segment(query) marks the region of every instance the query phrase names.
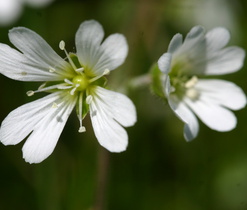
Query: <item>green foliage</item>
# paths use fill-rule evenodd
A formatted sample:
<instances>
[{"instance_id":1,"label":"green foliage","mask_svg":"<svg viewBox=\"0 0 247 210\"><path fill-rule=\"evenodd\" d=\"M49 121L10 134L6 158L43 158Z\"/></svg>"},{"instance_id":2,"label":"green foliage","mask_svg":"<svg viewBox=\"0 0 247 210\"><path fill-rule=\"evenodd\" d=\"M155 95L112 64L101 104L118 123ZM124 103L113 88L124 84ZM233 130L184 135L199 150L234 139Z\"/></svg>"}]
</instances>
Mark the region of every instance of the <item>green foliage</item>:
<instances>
[{"instance_id":1,"label":"green foliage","mask_svg":"<svg viewBox=\"0 0 247 210\"><path fill-rule=\"evenodd\" d=\"M153 93L162 98L165 98L164 91L164 84L162 84L163 81L161 80L162 76L162 73L158 67L157 63L156 65L155 63L151 68L151 74L152 78L151 89Z\"/></svg>"}]
</instances>

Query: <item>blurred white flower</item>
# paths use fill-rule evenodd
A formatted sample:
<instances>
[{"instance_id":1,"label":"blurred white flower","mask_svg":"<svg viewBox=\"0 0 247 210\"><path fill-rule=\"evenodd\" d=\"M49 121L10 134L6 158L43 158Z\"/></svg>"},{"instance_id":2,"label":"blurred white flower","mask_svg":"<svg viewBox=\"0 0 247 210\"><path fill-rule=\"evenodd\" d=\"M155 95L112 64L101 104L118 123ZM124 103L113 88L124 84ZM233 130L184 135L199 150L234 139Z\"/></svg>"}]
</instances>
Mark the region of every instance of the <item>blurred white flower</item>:
<instances>
[{"instance_id":1,"label":"blurred white flower","mask_svg":"<svg viewBox=\"0 0 247 210\"><path fill-rule=\"evenodd\" d=\"M22 11L22 2L19 0L0 0L0 25L8 25L12 23L17 20L20 16Z\"/></svg>"},{"instance_id":2,"label":"blurred white flower","mask_svg":"<svg viewBox=\"0 0 247 210\"><path fill-rule=\"evenodd\" d=\"M21 15L24 5L25 4L26 4L32 7L42 7L46 6L52 2L54 0L0 0L0 25L4 26L7 25L14 23Z\"/></svg>"},{"instance_id":3,"label":"blurred white flower","mask_svg":"<svg viewBox=\"0 0 247 210\"><path fill-rule=\"evenodd\" d=\"M158 61L158 66L162 73L163 92L171 108L181 120L185 123L184 130L184 136L187 141L194 139L197 135L199 130L198 119L194 116L196 115L209 127L214 130L221 131L228 131L233 129L236 125L236 116L228 109L237 110L246 106L246 97L243 91L237 86L234 83L218 79L201 78L210 75L221 75L235 72L239 70L243 65L245 54L244 50L235 46L225 47L230 38L229 32L224 28L219 27L211 30L205 34L204 28L197 26L192 28L183 42L181 34L176 34L171 41L169 45L168 52L162 55Z\"/></svg>"},{"instance_id":4,"label":"blurred white flower","mask_svg":"<svg viewBox=\"0 0 247 210\"><path fill-rule=\"evenodd\" d=\"M227 28L228 30L232 32L232 38L237 41L241 35L241 27L239 24L238 18L239 12L243 12L239 1L219 0L168 0L168 6L167 11L171 13L171 20L173 24L177 28L184 30L194 25L203 25L206 29L210 29L219 26Z\"/></svg>"},{"instance_id":5,"label":"blurred white flower","mask_svg":"<svg viewBox=\"0 0 247 210\"><path fill-rule=\"evenodd\" d=\"M48 5L53 1L55 0L23 0L21 1L25 1L27 5L28 4L29 6L36 7L44 7Z\"/></svg>"},{"instance_id":6,"label":"blurred white flower","mask_svg":"<svg viewBox=\"0 0 247 210\"><path fill-rule=\"evenodd\" d=\"M196 2L196 7L193 12L194 13L194 17L195 25L202 25L208 29L208 28L212 28L218 26L222 26L227 28L231 31L234 31L235 34L239 34L239 27L238 14L240 10L239 6L240 6L238 1L218 0L201 0Z\"/></svg>"},{"instance_id":7,"label":"blurred white flower","mask_svg":"<svg viewBox=\"0 0 247 210\"><path fill-rule=\"evenodd\" d=\"M102 43L104 32L102 26L97 22L93 20L83 22L80 26L76 34L76 44L77 54L69 53L65 50L65 44L62 40L59 45L60 49L64 51L67 57L67 61L60 57L38 34L24 27L13 28L9 33L10 40L20 52L4 44L0 44L0 72L9 78L21 81L41 81L46 82L35 91L28 91L26 95L30 96L39 92L50 92L50 94L38 100L26 104L16 109L9 114L2 123L0 131L0 141L5 145L14 145L20 142L28 136L28 138L23 147L23 156L26 161L32 163L39 163L49 156L53 151L65 124L74 107L76 106L77 115L80 123L79 132L83 132L86 130L82 123L82 121L89 111L95 134L100 144L111 152L120 152L126 149L128 142L128 136L125 130L122 126L128 127L133 125L136 121L136 113L135 108L131 100L123 94L118 93L105 89L106 79L104 76L122 64L127 56L128 48L125 37L120 34L115 34L111 35Z\"/></svg>"}]
</instances>

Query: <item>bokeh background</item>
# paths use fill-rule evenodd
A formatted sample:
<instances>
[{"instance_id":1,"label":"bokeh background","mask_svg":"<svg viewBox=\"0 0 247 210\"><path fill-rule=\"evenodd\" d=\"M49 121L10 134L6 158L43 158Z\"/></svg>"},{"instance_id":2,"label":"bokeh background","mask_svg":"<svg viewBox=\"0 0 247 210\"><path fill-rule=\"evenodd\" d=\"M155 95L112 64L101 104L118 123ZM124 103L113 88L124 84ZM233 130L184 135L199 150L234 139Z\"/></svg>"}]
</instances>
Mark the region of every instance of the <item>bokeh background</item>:
<instances>
[{"instance_id":1,"label":"bokeh background","mask_svg":"<svg viewBox=\"0 0 247 210\"><path fill-rule=\"evenodd\" d=\"M238 119L238 126L232 132L220 133L211 130L201 123L199 135L194 141L187 143L183 137L183 124L170 110L166 104L151 93L149 87L142 87L135 90L131 89L127 94L135 103L138 115L138 121L135 126L127 129L129 136L129 145L127 151L119 154L112 154L100 147L94 135L89 117L85 118L86 133L81 134L77 133L78 123L75 112L70 117L55 149L51 156L41 163L30 165L23 160L21 150L23 142L15 146L8 146L0 145L0 210L115 210L220 210L247 210L247 109L235 112ZM169 42L174 34L179 32L184 35L195 25L199 24L208 29L218 26L228 27L232 37L229 45L237 45L247 49L247 27L246 23L247 2L243 0L54 0L43 5L31 5L32 0L24 1L18 6L19 10L5 13L17 15L5 21L2 16L0 23L0 42L10 44L8 37L8 30L17 26L22 26L32 29L42 36L61 56L66 57L57 45L63 39L66 43L67 51L75 51L74 39L77 28L84 20L95 19L103 25L106 35L118 32L126 36L129 46L129 53L125 63L109 75L109 87L119 91L132 79L148 72L150 67L167 49ZM19 106L42 96L42 93L31 97L27 97L26 92L31 89L35 89L41 84L15 81L0 75L0 122L4 119L9 112ZM240 72L219 77L235 82L247 93L247 68L245 65Z\"/></svg>"}]
</instances>

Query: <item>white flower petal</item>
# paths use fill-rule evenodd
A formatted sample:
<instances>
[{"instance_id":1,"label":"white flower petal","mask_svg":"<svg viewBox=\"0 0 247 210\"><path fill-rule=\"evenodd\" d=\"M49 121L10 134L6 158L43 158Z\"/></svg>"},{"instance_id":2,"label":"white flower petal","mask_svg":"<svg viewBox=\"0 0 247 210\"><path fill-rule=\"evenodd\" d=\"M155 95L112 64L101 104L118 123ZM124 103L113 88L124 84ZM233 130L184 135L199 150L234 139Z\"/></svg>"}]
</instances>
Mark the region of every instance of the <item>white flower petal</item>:
<instances>
[{"instance_id":1,"label":"white flower petal","mask_svg":"<svg viewBox=\"0 0 247 210\"><path fill-rule=\"evenodd\" d=\"M107 115L108 115L113 118L122 125L126 127L131 126L133 126L136 122L136 110L134 105L132 101L126 96L120 93L119 93L102 88L98 86L97 88L96 86L95 94L98 96L95 98L99 98L101 100L98 104L102 103L102 107L103 105L106 112L107 110Z\"/></svg>"},{"instance_id":2,"label":"white flower petal","mask_svg":"<svg viewBox=\"0 0 247 210\"><path fill-rule=\"evenodd\" d=\"M225 107L229 108L233 110L237 110L245 107L246 103L246 97L244 92L238 86L231 82L222 80L214 79L200 79L196 85L195 88L199 90L200 91L202 100L208 101L208 102L221 105Z\"/></svg>"},{"instance_id":3,"label":"white flower petal","mask_svg":"<svg viewBox=\"0 0 247 210\"><path fill-rule=\"evenodd\" d=\"M90 69L94 75L98 75L102 74L106 69L112 70L121 65L124 61L127 55L128 50L128 46L126 40L124 36L120 34L114 34L110 36L101 44L103 39L104 33L102 26L97 22L93 20L89 20L91 21L86 21L82 23L78 30L76 34L76 45L78 58L82 66L86 69Z\"/></svg>"},{"instance_id":4,"label":"white flower petal","mask_svg":"<svg viewBox=\"0 0 247 210\"><path fill-rule=\"evenodd\" d=\"M108 118L104 112L99 109L97 109L97 115L94 115L94 111L92 113L90 110L91 120L92 118L92 123L95 135L99 142L101 146L105 147L105 148L111 152L121 152L126 150L128 143L128 136L124 128L111 118ZM91 110L94 110L97 108L93 102L90 107Z\"/></svg>"},{"instance_id":5,"label":"white flower petal","mask_svg":"<svg viewBox=\"0 0 247 210\"><path fill-rule=\"evenodd\" d=\"M158 66L161 71L165 74L168 74L170 70L171 65L172 55L171 53L165 53L159 58L158 62Z\"/></svg>"},{"instance_id":6,"label":"white flower petal","mask_svg":"<svg viewBox=\"0 0 247 210\"><path fill-rule=\"evenodd\" d=\"M50 71L49 70L51 66L52 67L56 69L56 70L57 71L52 74L57 74L65 76L69 75L69 73L73 72L73 70L69 64L69 63L65 61L49 46L45 40L32 30L22 27L18 27L10 30L9 34L9 38L12 43L21 51L24 53L25 57L27 57L27 60L25 64L32 67L38 71L38 70L45 74Z\"/></svg>"},{"instance_id":7,"label":"white flower petal","mask_svg":"<svg viewBox=\"0 0 247 210\"><path fill-rule=\"evenodd\" d=\"M101 56L93 68L95 69L96 74L100 74L102 72L106 69L112 70L116 68L122 64L124 62L128 52L128 47L127 42L124 36L120 34L113 34L106 38L104 42L102 44L100 50L102 51L102 55Z\"/></svg>"},{"instance_id":8,"label":"white flower petal","mask_svg":"<svg viewBox=\"0 0 247 210\"><path fill-rule=\"evenodd\" d=\"M196 39L197 39L203 35L205 31L203 27L201 26L194 26L186 36L185 41L185 42L190 41Z\"/></svg>"},{"instance_id":9,"label":"white flower petal","mask_svg":"<svg viewBox=\"0 0 247 210\"><path fill-rule=\"evenodd\" d=\"M212 104L211 101L203 101L199 100L193 101L188 98L184 99L186 103L202 121L204 123L210 128L214 130L223 132L224 131L229 131L235 128L236 126L237 121L235 115L230 111L223 107L218 105L219 104Z\"/></svg>"},{"instance_id":10,"label":"white flower petal","mask_svg":"<svg viewBox=\"0 0 247 210\"><path fill-rule=\"evenodd\" d=\"M76 34L75 40L76 42L77 55L80 62L83 67L86 68L92 69L92 67L96 64L100 57L102 53L99 49L100 49L100 45L102 41L104 36L104 32L102 26L97 21L93 20L88 20L90 21L84 21L80 26Z\"/></svg>"},{"instance_id":11,"label":"white flower petal","mask_svg":"<svg viewBox=\"0 0 247 210\"><path fill-rule=\"evenodd\" d=\"M171 91L172 87L171 89L170 77L167 75L165 75L164 80L163 86L164 88L164 92L166 97L169 98Z\"/></svg>"},{"instance_id":12,"label":"white flower petal","mask_svg":"<svg viewBox=\"0 0 247 210\"><path fill-rule=\"evenodd\" d=\"M191 51L195 50L195 48L197 49L200 44L204 39L204 32L205 32L203 27L199 26L194 26L187 35L185 39L183 44L180 49L182 51L179 53L187 53Z\"/></svg>"},{"instance_id":13,"label":"white flower petal","mask_svg":"<svg viewBox=\"0 0 247 210\"><path fill-rule=\"evenodd\" d=\"M44 114L48 106L51 107L53 102L57 100L59 98L59 94L54 93L35 101L25 104L21 106L9 113L9 114L3 121L1 125L0 134L0 138L1 142L5 145L14 145L18 143L24 139L33 129L34 127L40 120Z\"/></svg>"},{"instance_id":14,"label":"white flower petal","mask_svg":"<svg viewBox=\"0 0 247 210\"><path fill-rule=\"evenodd\" d=\"M55 145L54 144L58 139L62 129L70 113L74 106L74 102L63 104L57 108L52 107L53 103L59 103L65 98L65 94L57 92L49 95L38 100L31 102L20 107L14 110L6 117L2 123L0 131L0 138L1 142L5 145L14 145L20 142L26 137L34 130L34 132L29 136L27 141L24 147L28 149L23 149L25 158L27 162L34 163L40 162L47 157L49 153L53 151ZM43 141L36 145L36 147L28 147L34 145L39 141ZM61 115L62 112L65 115ZM33 154L32 151L36 151Z\"/></svg>"},{"instance_id":15,"label":"white flower petal","mask_svg":"<svg viewBox=\"0 0 247 210\"><path fill-rule=\"evenodd\" d=\"M0 43L0 73L12 79L23 81L55 81L60 80L63 78L62 77L56 74L52 73L48 71L48 68L43 68L46 66L40 66L36 65L33 63L26 57L23 54L7 45L3 44Z\"/></svg>"},{"instance_id":16,"label":"white flower petal","mask_svg":"<svg viewBox=\"0 0 247 210\"><path fill-rule=\"evenodd\" d=\"M198 134L199 128L198 120L197 119L193 113L185 104L174 97L170 97L169 100L169 104L172 109L179 118L185 123L184 128L184 136L186 140L186 141L190 141L194 139Z\"/></svg>"},{"instance_id":17,"label":"white flower petal","mask_svg":"<svg viewBox=\"0 0 247 210\"><path fill-rule=\"evenodd\" d=\"M175 59L181 59L186 61L184 62L198 62L198 60L200 60L205 57L206 53L206 42L204 36L204 28L200 26L196 26L191 29L191 30L187 35L183 43L179 49L178 48L174 54ZM190 70L193 71L193 69Z\"/></svg>"},{"instance_id":18,"label":"white flower petal","mask_svg":"<svg viewBox=\"0 0 247 210\"><path fill-rule=\"evenodd\" d=\"M26 162L33 163L40 163L50 155L53 151L55 147L67 120L69 116L75 105L76 100L72 101L66 101L62 103L56 108L50 108L39 122L35 125L34 130L28 138L24 145L22 149L23 153L23 157Z\"/></svg>"},{"instance_id":19,"label":"white flower petal","mask_svg":"<svg viewBox=\"0 0 247 210\"><path fill-rule=\"evenodd\" d=\"M208 62L205 70L205 74L208 75L218 75L232 73L237 71L241 68L242 68L245 56L245 52L242 48L236 47L229 47L222 49L222 50L209 53L207 58Z\"/></svg>"},{"instance_id":20,"label":"white flower petal","mask_svg":"<svg viewBox=\"0 0 247 210\"><path fill-rule=\"evenodd\" d=\"M168 52L172 54L181 46L183 42L182 38L183 38L181 34L177 33L179 34L174 35L170 43L168 48Z\"/></svg>"},{"instance_id":21,"label":"white flower petal","mask_svg":"<svg viewBox=\"0 0 247 210\"><path fill-rule=\"evenodd\" d=\"M207 50L209 51L213 51L218 50L226 46L230 39L230 35L229 31L222 27L218 27L209 31L205 36L207 44Z\"/></svg>"},{"instance_id":22,"label":"white flower petal","mask_svg":"<svg viewBox=\"0 0 247 210\"><path fill-rule=\"evenodd\" d=\"M133 104L129 98L122 94L107 90L100 87L95 88L95 96L93 96L93 100L90 104L90 114L94 131L97 138L100 144L107 149L112 152L120 152L125 150L127 146L128 142L128 136L125 130L121 125L125 126L125 127L133 125L136 121L136 112L135 108Z\"/></svg>"}]
</instances>

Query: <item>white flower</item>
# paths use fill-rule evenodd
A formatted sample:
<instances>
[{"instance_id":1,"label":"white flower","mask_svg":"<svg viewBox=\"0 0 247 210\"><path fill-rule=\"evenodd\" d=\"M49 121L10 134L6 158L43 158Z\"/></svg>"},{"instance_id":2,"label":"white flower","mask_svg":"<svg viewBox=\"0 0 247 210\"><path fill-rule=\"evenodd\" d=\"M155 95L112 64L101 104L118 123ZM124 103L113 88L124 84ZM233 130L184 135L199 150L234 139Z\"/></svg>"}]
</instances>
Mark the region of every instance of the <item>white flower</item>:
<instances>
[{"instance_id":1,"label":"white flower","mask_svg":"<svg viewBox=\"0 0 247 210\"><path fill-rule=\"evenodd\" d=\"M52 2L54 0L0 0L0 25L8 25L14 23L21 15L24 5L24 3L32 7L42 7L46 6Z\"/></svg>"},{"instance_id":2,"label":"white flower","mask_svg":"<svg viewBox=\"0 0 247 210\"><path fill-rule=\"evenodd\" d=\"M228 131L233 129L236 125L236 116L228 109L237 110L243 108L246 104L246 97L242 90L233 83L218 79L201 78L211 75L222 75L238 71L243 65L245 54L244 50L238 47L233 46L229 47L225 47L230 38L229 32L224 28L219 27L211 30L205 34L204 29L200 25L192 28L183 42L181 34L176 34L171 41L169 45L168 52L162 55L158 61L158 66L162 73L162 81L165 95L171 108L181 120L185 123L184 130L184 137L188 142L197 136L199 128L198 121L195 115L210 128L217 131Z\"/></svg>"},{"instance_id":3,"label":"white flower","mask_svg":"<svg viewBox=\"0 0 247 210\"><path fill-rule=\"evenodd\" d=\"M50 94L40 99L24 105L14 110L6 117L2 123L0 131L0 141L5 145L14 145L20 142L28 136L28 138L23 147L23 156L26 161L32 163L39 163L49 156L53 151L65 124L75 105L80 125L79 132L84 132L85 128L82 124L82 120L89 111L95 134L100 144L111 152L120 152L126 149L128 142L128 137L126 131L122 126L128 127L133 125L136 121L136 113L134 105L129 98L122 94L111 91L104 88L106 82L105 75L123 63L127 55L128 47L124 36L120 34L115 34L111 35L102 42L104 35L103 27L97 22L93 20L83 22L80 26L76 34L76 45L77 53L68 53L65 49L65 44L62 40L58 46L67 54L67 61L60 57L38 34L24 27L13 28L9 33L10 40L20 52L4 44L0 44L0 73L12 79L23 81L41 81L45 82L38 90L26 92L30 96L39 92L50 92Z\"/></svg>"}]
</instances>

